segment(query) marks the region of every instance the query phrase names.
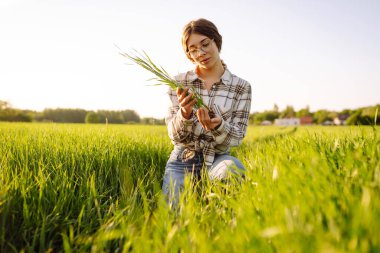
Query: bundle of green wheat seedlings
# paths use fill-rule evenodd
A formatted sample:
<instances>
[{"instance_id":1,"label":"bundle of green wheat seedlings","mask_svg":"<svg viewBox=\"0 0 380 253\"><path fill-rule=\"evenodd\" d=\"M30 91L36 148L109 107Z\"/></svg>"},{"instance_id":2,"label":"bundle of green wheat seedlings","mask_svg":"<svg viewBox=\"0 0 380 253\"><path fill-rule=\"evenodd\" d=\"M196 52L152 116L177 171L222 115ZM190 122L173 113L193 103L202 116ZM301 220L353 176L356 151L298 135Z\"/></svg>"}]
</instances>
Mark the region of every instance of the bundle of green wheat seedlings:
<instances>
[{"instance_id":1,"label":"bundle of green wheat seedlings","mask_svg":"<svg viewBox=\"0 0 380 253\"><path fill-rule=\"evenodd\" d=\"M149 79L152 80L157 81L157 83L152 85L167 85L173 89L180 88L181 91L183 91L184 87L182 83L178 82L170 76L166 70L161 66L157 66L151 59L145 51L141 53L135 50L135 54L129 54L124 52L120 52L121 55L127 58L155 75L156 77ZM189 90L196 102L194 106L197 109L203 107L209 110L209 109L205 104L200 94L195 90L193 86L189 86Z\"/></svg>"}]
</instances>

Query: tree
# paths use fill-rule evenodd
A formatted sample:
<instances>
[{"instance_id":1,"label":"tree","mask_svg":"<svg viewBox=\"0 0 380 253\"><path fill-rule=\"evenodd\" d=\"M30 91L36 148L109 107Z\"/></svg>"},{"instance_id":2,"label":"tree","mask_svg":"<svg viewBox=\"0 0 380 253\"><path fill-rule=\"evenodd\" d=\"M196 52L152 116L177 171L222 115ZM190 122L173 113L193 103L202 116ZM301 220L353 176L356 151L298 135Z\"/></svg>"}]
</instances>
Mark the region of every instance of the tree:
<instances>
[{"instance_id":1,"label":"tree","mask_svg":"<svg viewBox=\"0 0 380 253\"><path fill-rule=\"evenodd\" d=\"M20 122L31 122L32 120L32 118L31 111L25 111L13 108L11 108L11 106L8 102L0 100L0 121Z\"/></svg>"},{"instance_id":2,"label":"tree","mask_svg":"<svg viewBox=\"0 0 380 253\"><path fill-rule=\"evenodd\" d=\"M334 119L330 117L329 116L329 111L322 109L323 110L319 110L314 113L313 121L318 124L320 124L328 120L332 121Z\"/></svg>"},{"instance_id":3,"label":"tree","mask_svg":"<svg viewBox=\"0 0 380 253\"><path fill-rule=\"evenodd\" d=\"M361 114L361 112L362 111L358 110L356 111L351 115L347 118L346 123L348 125L357 125L359 123L359 119Z\"/></svg>"},{"instance_id":4,"label":"tree","mask_svg":"<svg viewBox=\"0 0 380 253\"><path fill-rule=\"evenodd\" d=\"M304 108L299 110L296 114L297 117L299 117L312 116L312 112L311 114L309 106L307 106Z\"/></svg>"},{"instance_id":5,"label":"tree","mask_svg":"<svg viewBox=\"0 0 380 253\"><path fill-rule=\"evenodd\" d=\"M0 110L4 110L10 108L11 107L9 103L6 101L4 101L0 100Z\"/></svg>"},{"instance_id":6,"label":"tree","mask_svg":"<svg viewBox=\"0 0 380 253\"><path fill-rule=\"evenodd\" d=\"M150 117L144 117L146 118L142 118L140 122L143 124L148 125L165 125L165 119L158 119Z\"/></svg>"},{"instance_id":7,"label":"tree","mask_svg":"<svg viewBox=\"0 0 380 253\"><path fill-rule=\"evenodd\" d=\"M79 109L78 109L56 108L58 109L45 109L43 112L43 120L47 120L55 122L66 123L84 123L87 112L86 110L80 109Z\"/></svg>"},{"instance_id":8,"label":"tree","mask_svg":"<svg viewBox=\"0 0 380 253\"><path fill-rule=\"evenodd\" d=\"M122 117L124 122L140 122L140 118L138 114L133 110L123 110L125 111L121 111Z\"/></svg>"},{"instance_id":9,"label":"tree","mask_svg":"<svg viewBox=\"0 0 380 253\"><path fill-rule=\"evenodd\" d=\"M263 112L257 112L253 114L251 114L249 118L249 122L255 124L259 125L264 121L271 121L273 124L273 121L279 117L279 112L275 110L275 107L274 110L267 110Z\"/></svg>"},{"instance_id":10,"label":"tree","mask_svg":"<svg viewBox=\"0 0 380 253\"><path fill-rule=\"evenodd\" d=\"M277 104L274 104L272 112L273 111L277 113L279 112L279 108Z\"/></svg>"},{"instance_id":11,"label":"tree","mask_svg":"<svg viewBox=\"0 0 380 253\"><path fill-rule=\"evenodd\" d=\"M108 123L115 124L119 124L124 123L122 118L119 112L115 111L105 110L98 110L97 112L99 116L100 122L105 122L107 118Z\"/></svg>"},{"instance_id":12,"label":"tree","mask_svg":"<svg viewBox=\"0 0 380 253\"><path fill-rule=\"evenodd\" d=\"M140 122L140 118L138 114L133 110L114 111L104 110L100 110L96 113L98 113L100 121L101 122L105 121L105 119L107 119L109 123L114 123L119 124L131 122Z\"/></svg>"},{"instance_id":13,"label":"tree","mask_svg":"<svg viewBox=\"0 0 380 253\"><path fill-rule=\"evenodd\" d=\"M347 119L346 124L349 125L374 125L376 120L376 124L379 125L380 123L377 119L379 111L378 108L380 108L380 104L375 106L367 107L360 108L354 111L353 112Z\"/></svg>"},{"instance_id":14,"label":"tree","mask_svg":"<svg viewBox=\"0 0 380 253\"><path fill-rule=\"evenodd\" d=\"M99 115L97 113L93 112L88 112L85 119L85 123L100 123L99 119Z\"/></svg>"},{"instance_id":15,"label":"tree","mask_svg":"<svg viewBox=\"0 0 380 253\"><path fill-rule=\"evenodd\" d=\"M288 105L280 114L280 118L292 118L296 116L295 110L294 110L293 106Z\"/></svg>"}]
</instances>

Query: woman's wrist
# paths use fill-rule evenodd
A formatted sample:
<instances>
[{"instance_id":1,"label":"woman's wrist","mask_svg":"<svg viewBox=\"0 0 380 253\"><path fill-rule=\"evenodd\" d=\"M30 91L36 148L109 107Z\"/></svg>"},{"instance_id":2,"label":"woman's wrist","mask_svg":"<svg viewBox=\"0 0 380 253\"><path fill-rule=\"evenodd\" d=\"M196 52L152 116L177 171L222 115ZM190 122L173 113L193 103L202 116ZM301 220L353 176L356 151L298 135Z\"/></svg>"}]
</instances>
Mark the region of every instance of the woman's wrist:
<instances>
[{"instance_id":1,"label":"woman's wrist","mask_svg":"<svg viewBox=\"0 0 380 253\"><path fill-rule=\"evenodd\" d=\"M182 108L184 107L181 107L181 111L182 117L186 119L187 120L189 120L191 117L192 111L189 112L191 113L184 112L186 111Z\"/></svg>"},{"instance_id":2,"label":"woman's wrist","mask_svg":"<svg viewBox=\"0 0 380 253\"><path fill-rule=\"evenodd\" d=\"M218 125L214 127L214 130L218 129L222 124L222 119Z\"/></svg>"}]
</instances>

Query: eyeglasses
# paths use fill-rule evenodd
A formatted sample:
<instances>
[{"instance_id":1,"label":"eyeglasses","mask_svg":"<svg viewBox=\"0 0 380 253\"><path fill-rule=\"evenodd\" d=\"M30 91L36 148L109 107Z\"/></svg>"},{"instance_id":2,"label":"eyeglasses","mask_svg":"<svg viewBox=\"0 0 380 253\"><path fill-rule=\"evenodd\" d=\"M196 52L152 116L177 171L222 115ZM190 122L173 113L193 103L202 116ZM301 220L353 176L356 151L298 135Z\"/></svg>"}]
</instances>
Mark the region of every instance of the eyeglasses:
<instances>
[{"instance_id":1,"label":"eyeglasses","mask_svg":"<svg viewBox=\"0 0 380 253\"><path fill-rule=\"evenodd\" d=\"M194 48L190 49L187 53L191 56L195 58L198 57L201 52L201 51L205 53L206 53L210 50L212 42L215 40L213 39L207 39L202 42L200 48L198 49Z\"/></svg>"}]
</instances>

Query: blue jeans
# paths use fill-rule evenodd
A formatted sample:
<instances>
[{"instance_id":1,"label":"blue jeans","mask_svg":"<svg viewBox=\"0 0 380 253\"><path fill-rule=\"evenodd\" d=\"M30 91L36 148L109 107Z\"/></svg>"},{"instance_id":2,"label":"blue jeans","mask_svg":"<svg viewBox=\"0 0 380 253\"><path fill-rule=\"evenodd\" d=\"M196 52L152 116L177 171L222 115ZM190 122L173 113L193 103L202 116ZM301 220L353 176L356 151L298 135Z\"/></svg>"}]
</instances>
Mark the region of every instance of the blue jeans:
<instances>
[{"instance_id":1,"label":"blue jeans","mask_svg":"<svg viewBox=\"0 0 380 253\"><path fill-rule=\"evenodd\" d=\"M185 175L191 175L195 178L199 178L204 164L203 153L199 151L184 158L184 147L175 146L166 165L162 189L165 196L170 200L177 202L180 193L183 188ZM215 154L215 158L212 165L204 168L207 169L208 176L211 180L218 179L225 179L229 173L240 174L245 171L243 164L236 158L227 153L223 154Z\"/></svg>"}]
</instances>

